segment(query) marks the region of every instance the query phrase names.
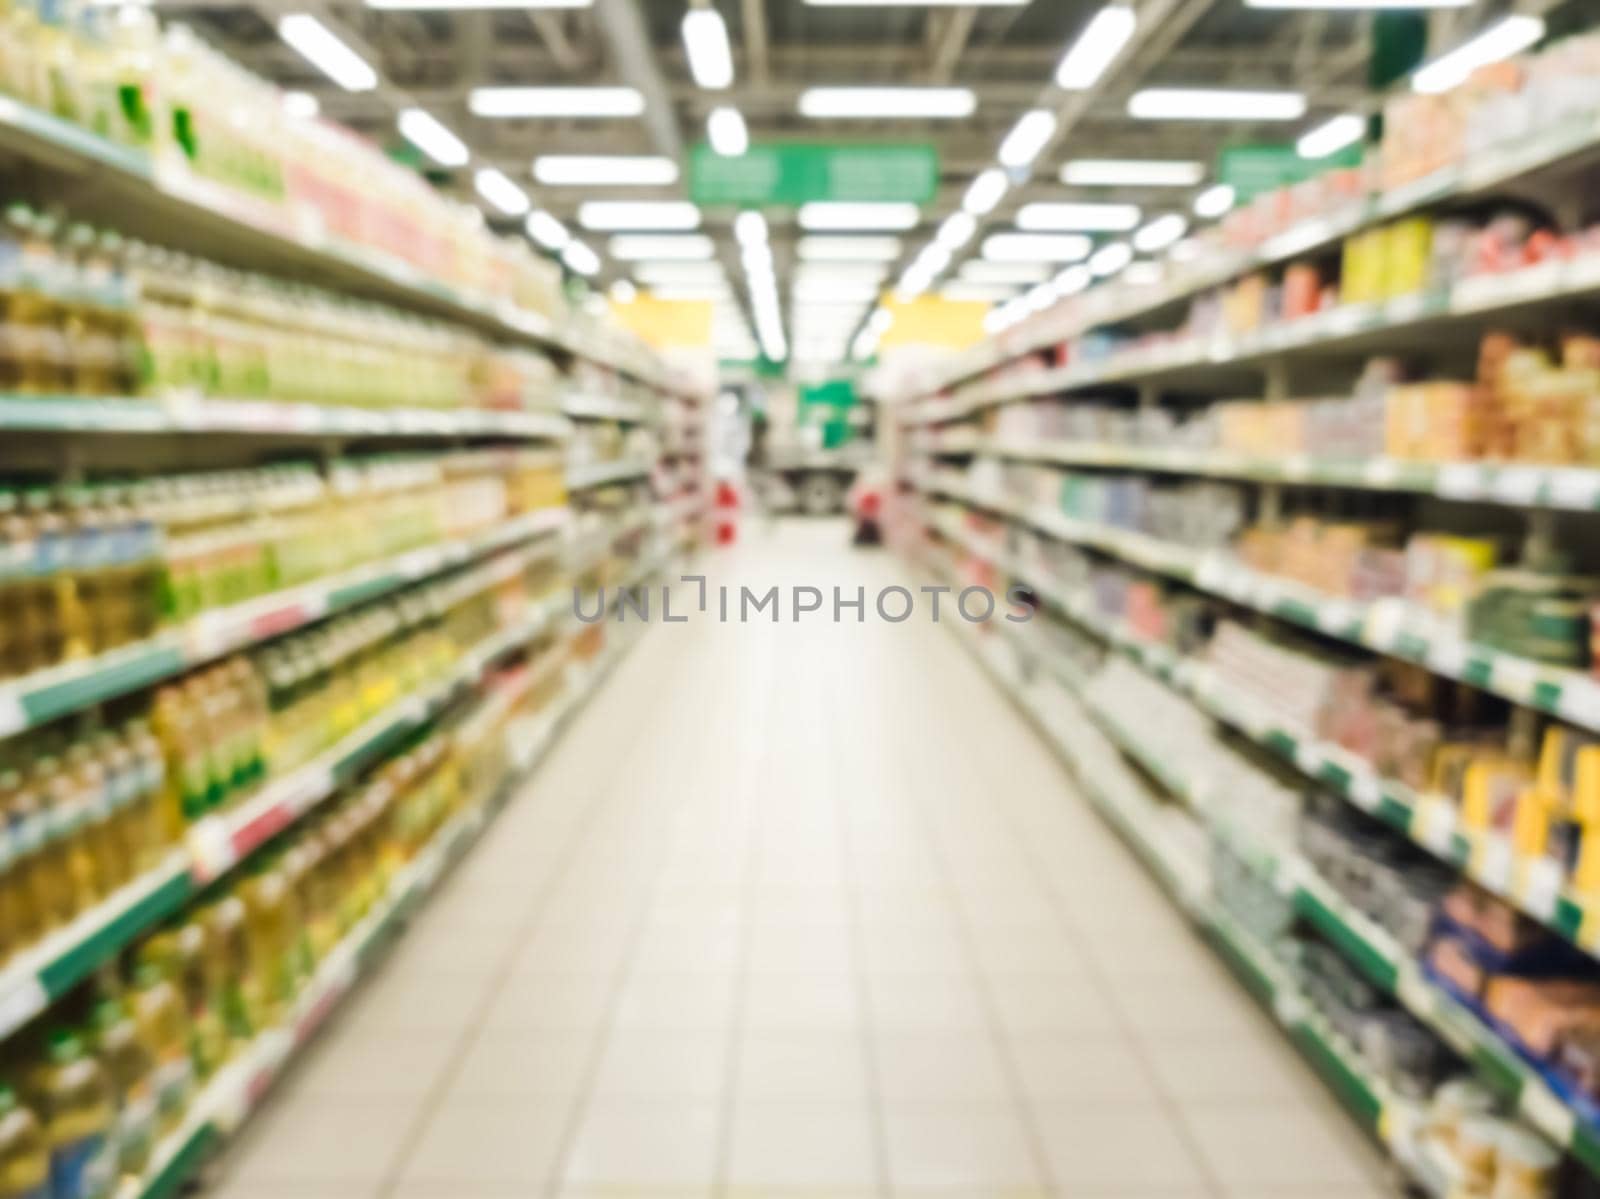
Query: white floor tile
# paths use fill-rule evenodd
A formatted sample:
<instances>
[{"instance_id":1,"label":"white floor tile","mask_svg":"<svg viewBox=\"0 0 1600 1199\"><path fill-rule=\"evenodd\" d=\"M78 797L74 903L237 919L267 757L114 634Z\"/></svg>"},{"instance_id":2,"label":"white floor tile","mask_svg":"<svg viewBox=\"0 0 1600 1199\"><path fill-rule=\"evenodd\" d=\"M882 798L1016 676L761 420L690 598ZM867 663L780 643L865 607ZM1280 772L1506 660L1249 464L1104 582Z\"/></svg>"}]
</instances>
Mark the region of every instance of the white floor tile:
<instances>
[{"instance_id":1,"label":"white floor tile","mask_svg":"<svg viewBox=\"0 0 1600 1199\"><path fill-rule=\"evenodd\" d=\"M865 1102L740 1102L733 1111L727 1185L734 1195L745 1189L805 1188L831 1194L839 1190L871 1191L877 1184L881 1171L876 1157L872 1110Z\"/></svg>"},{"instance_id":2,"label":"white floor tile","mask_svg":"<svg viewBox=\"0 0 1600 1199\"><path fill-rule=\"evenodd\" d=\"M1039 1187L1043 1179L1017 1111L1008 1105L905 1105L890 1103L885 1114L891 1180L896 1190L907 1187L1030 1189Z\"/></svg>"},{"instance_id":3,"label":"white floor tile","mask_svg":"<svg viewBox=\"0 0 1600 1199\"><path fill-rule=\"evenodd\" d=\"M646 1100L619 1100L592 1103L582 1118L565 1167L564 1181L570 1184L645 1187L690 1187L711 1185L715 1177L719 1111L715 1104L670 1103Z\"/></svg>"}]
</instances>

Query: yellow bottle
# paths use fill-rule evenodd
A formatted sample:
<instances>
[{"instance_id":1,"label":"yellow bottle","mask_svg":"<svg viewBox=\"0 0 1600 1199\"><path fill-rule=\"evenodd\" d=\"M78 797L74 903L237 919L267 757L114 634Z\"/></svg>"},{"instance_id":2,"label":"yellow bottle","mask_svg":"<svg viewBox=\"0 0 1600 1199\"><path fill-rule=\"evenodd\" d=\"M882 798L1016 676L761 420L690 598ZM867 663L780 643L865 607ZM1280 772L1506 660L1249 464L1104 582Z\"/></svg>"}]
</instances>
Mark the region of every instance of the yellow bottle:
<instances>
[{"instance_id":1,"label":"yellow bottle","mask_svg":"<svg viewBox=\"0 0 1600 1199\"><path fill-rule=\"evenodd\" d=\"M150 1159L156 1136L156 1094L154 1080L154 1061L137 1025L121 1002L106 998L95 1007L92 1020L94 1050L109 1080L116 1106L115 1143L118 1168L123 1177L136 1177L143 1172Z\"/></svg>"},{"instance_id":2,"label":"yellow bottle","mask_svg":"<svg viewBox=\"0 0 1600 1199\"><path fill-rule=\"evenodd\" d=\"M135 971L132 1004L142 1040L153 1056L157 1125L164 1134L177 1127L188 1105L194 1082L194 1065L189 1051L190 1037L189 1023L180 994L167 975L152 964L144 964Z\"/></svg>"},{"instance_id":3,"label":"yellow bottle","mask_svg":"<svg viewBox=\"0 0 1600 1199\"><path fill-rule=\"evenodd\" d=\"M115 1123L112 1089L104 1068L85 1052L81 1038L66 1029L51 1033L46 1052L46 1061L35 1076L36 1108L41 1117L51 1158L51 1192L53 1199L108 1199L118 1178L113 1132Z\"/></svg>"},{"instance_id":4,"label":"yellow bottle","mask_svg":"<svg viewBox=\"0 0 1600 1199\"><path fill-rule=\"evenodd\" d=\"M0 1085L0 1199L50 1199L50 1154L40 1122L33 1112L21 1104L13 1088L8 1085Z\"/></svg>"}]
</instances>

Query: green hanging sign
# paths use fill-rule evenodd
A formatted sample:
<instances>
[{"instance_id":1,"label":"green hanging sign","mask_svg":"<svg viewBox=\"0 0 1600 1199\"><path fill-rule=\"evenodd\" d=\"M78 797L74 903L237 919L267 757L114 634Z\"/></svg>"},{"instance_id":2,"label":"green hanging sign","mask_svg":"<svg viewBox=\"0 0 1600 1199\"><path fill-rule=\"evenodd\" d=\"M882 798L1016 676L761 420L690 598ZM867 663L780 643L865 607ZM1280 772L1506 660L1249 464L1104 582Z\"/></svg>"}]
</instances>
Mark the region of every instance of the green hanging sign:
<instances>
[{"instance_id":1,"label":"green hanging sign","mask_svg":"<svg viewBox=\"0 0 1600 1199\"><path fill-rule=\"evenodd\" d=\"M794 206L820 201L929 203L935 196L939 180L939 159L933 145L917 143L858 143L785 142L752 144L743 156L720 156L703 143L691 148L689 186L691 199L698 205L747 207Z\"/></svg>"},{"instance_id":2,"label":"green hanging sign","mask_svg":"<svg viewBox=\"0 0 1600 1199\"><path fill-rule=\"evenodd\" d=\"M1361 145L1352 145L1321 159L1303 159L1293 145L1256 144L1227 147L1220 151L1216 173L1218 181L1234 188L1238 203L1244 203L1263 193L1304 181L1333 168L1357 165L1361 160Z\"/></svg>"}]
</instances>

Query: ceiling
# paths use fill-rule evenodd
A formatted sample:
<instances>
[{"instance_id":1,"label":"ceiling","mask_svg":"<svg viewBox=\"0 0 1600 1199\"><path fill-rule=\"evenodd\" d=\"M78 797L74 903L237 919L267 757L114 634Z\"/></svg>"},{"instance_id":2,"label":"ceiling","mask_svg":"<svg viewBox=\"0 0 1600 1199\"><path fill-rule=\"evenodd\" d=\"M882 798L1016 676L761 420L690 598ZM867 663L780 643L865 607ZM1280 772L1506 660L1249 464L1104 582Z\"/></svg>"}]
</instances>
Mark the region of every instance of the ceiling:
<instances>
[{"instance_id":1,"label":"ceiling","mask_svg":"<svg viewBox=\"0 0 1600 1199\"><path fill-rule=\"evenodd\" d=\"M708 113L729 104L743 114L752 141L790 138L928 142L938 148L940 178L936 200L922 207L918 228L900 233L901 257L887 266L890 286L952 212L1022 114L1039 107L1056 114L1056 133L1028 172L1013 172L1013 185L954 260L976 256L984 233L1008 229L1019 205L1035 200L1114 199L1138 204L1144 220L1188 210L1204 181L1190 188L1073 188L1058 181L1060 163L1072 158L1179 158L1209 165L1228 141L1291 140L1333 114L1372 107L1366 84L1374 17L1362 12L1267 10L1247 7L1246 0L1129 0L1138 17L1133 35L1108 71L1088 91L1062 91L1051 82L1062 56L1102 6L1102 0L1033 0L1025 3L820 5L807 0L711 0L726 24L734 59L734 81L724 90L701 89L691 75L681 30L686 0L590 0L585 7L450 11L376 9L346 0L162 0L161 9L255 71L285 86L315 94L323 112L386 143L396 143L395 114L407 106L422 106L469 145L474 161L441 181L470 201L474 171L494 164L600 254L599 284L628 278L633 266L608 254L609 234L583 231L576 210L585 199L686 199L687 147L704 139ZM1277 124L1136 120L1127 115L1130 94L1152 85L1295 89L1308 98L1304 118ZM972 89L977 105L969 117L947 120L815 119L799 115L798 99L806 88L831 85L951 86ZM643 94L642 115L607 119L488 119L468 111L470 89L493 84L559 86L626 85ZM540 187L530 175L532 159L550 154L666 156L681 167L678 183L653 187ZM367 92L343 92L276 36L275 18L290 10L312 12L379 69L380 87ZM766 212L783 322L798 356L843 350L873 304L811 322L825 337L796 328L792 288L797 230L792 209ZM749 347L752 307L730 210L710 210L701 215L731 287L718 323L724 356ZM1507 8L1543 12L1563 7L1560 0L1477 0L1469 6L1427 13L1429 45L1447 47ZM509 232L521 230L520 219L495 218Z\"/></svg>"}]
</instances>

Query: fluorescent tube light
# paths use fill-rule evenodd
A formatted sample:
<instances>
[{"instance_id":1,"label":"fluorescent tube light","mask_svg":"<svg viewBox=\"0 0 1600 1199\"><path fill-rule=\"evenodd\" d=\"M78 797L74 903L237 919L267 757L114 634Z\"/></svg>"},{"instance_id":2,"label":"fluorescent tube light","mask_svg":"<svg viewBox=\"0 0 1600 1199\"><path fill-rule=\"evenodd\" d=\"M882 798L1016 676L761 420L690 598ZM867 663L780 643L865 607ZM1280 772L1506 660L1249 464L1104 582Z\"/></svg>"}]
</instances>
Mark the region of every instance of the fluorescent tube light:
<instances>
[{"instance_id":1,"label":"fluorescent tube light","mask_svg":"<svg viewBox=\"0 0 1600 1199\"><path fill-rule=\"evenodd\" d=\"M1299 92L1197 88L1148 88L1136 91L1128 101L1128 113L1137 119L1156 120L1273 121L1299 120L1306 112L1306 98Z\"/></svg>"},{"instance_id":2,"label":"fluorescent tube light","mask_svg":"<svg viewBox=\"0 0 1600 1199\"><path fill-rule=\"evenodd\" d=\"M747 151L749 144L748 130L741 113L734 107L720 106L713 109L707 120L707 137L713 151L722 157L739 157Z\"/></svg>"},{"instance_id":3,"label":"fluorescent tube light","mask_svg":"<svg viewBox=\"0 0 1600 1199\"><path fill-rule=\"evenodd\" d=\"M876 300L881 292L878 284L816 279L797 279L792 288L792 294L797 301L823 304L866 303Z\"/></svg>"},{"instance_id":4,"label":"fluorescent tube light","mask_svg":"<svg viewBox=\"0 0 1600 1199\"><path fill-rule=\"evenodd\" d=\"M1366 120L1357 114L1343 114L1332 118L1303 135L1296 143L1297 152L1302 159L1318 159L1326 157L1363 139L1366 129Z\"/></svg>"},{"instance_id":5,"label":"fluorescent tube light","mask_svg":"<svg viewBox=\"0 0 1600 1199\"><path fill-rule=\"evenodd\" d=\"M1060 272L1053 281L1054 288L1059 296L1066 297L1082 292L1093 282L1093 275L1088 267L1080 264L1069 267Z\"/></svg>"},{"instance_id":6,"label":"fluorescent tube light","mask_svg":"<svg viewBox=\"0 0 1600 1199\"><path fill-rule=\"evenodd\" d=\"M1088 266L1091 273L1097 277L1107 277L1121 271L1133 260L1133 249L1126 242L1113 242L1097 250L1088 260Z\"/></svg>"},{"instance_id":7,"label":"fluorescent tube light","mask_svg":"<svg viewBox=\"0 0 1600 1199\"><path fill-rule=\"evenodd\" d=\"M315 95L301 90L283 92L281 102L284 112L295 118L308 119L316 117L320 112L320 103Z\"/></svg>"},{"instance_id":8,"label":"fluorescent tube light","mask_svg":"<svg viewBox=\"0 0 1600 1199\"><path fill-rule=\"evenodd\" d=\"M1545 24L1542 18L1529 15L1511 15L1503 18L1472 38L1419 68L1412 76L1412 87L1415 92L1430 94L1445 92L1463 83L1481 67L1506 59L1537 43L1545 34Z\"/></svg>"},{"instance_id":9,"label":"fluorescent tube light","mask_svg":"<svg viewBox=\"0 0 1600 1199\"><path fill-rule=\"evenodd\" d=\"M982 255L987 260L1001 262L1067 262L1080 260L1088 255L1092 247L1091 238L1078 234L1057 234L1001 233L986 238L982 245Z\"/></svg>"},{"instance_id":10,"label":"fluorescent tube light","mask_svg":"<svg viewBox=\"0 0 1600 1199\"><path fill-rule=\"evenodd\" d=\"M1061 181L1067 185L1088 186L1186 187L1196 185L1204 178L1204 166L1196 161L1167 160L1077 159L1065 163L1060 174Z\"/></svg>"},{"instance_id":11,"label":"fluorescent tube light","mask_svg":"<svg viewBox=\"0 0 1600 1199\"><path fill-rule=\"evenodd\" d=\"M540 209L531 212L524 223L529 236L537 243L548 250L560 252L571 240L571 234L559 220L545 210Z\"/></svg>"},{"instance_id":12,"label":"fluorescent tube light","mask_svg":"<svg viewBox=\"0 0 1600 1199\"><path fill-rule=\"evenodd\" d=\"M994 209L1009 188L1009 182L1004 172L997 168L988 168L974 178L963 198L962 205L964 210L975 215L985 215Z\"/></svg>"},{"instance_id":13,"label":"fluorescent tube light","mask_svg":"<svg viewBox=\"0 0 1600 1199\"><path fill-rule=\"evenodd\" d=\"M397 120L397 126L404 137L440 165L451 168L465 165L470 159L470 152L465 144L451 131L425 110L413 107L401 110Z\"/></svg>"},{"instance_id":14,"label":"fluorescent tube light","mask_svg":"<svg viewBox=\"0 0 1600 1199\"><path fill-rule=\"evenodd\" d=\"M1188 224L1185 218L1177 214L1168 214L1152 221L1136 232L1133 237L1133 246L1142 253L1154 253L1171 245L1181 239L1187 230Z\"/></svg>"},{"instance_id":15,"label":"fluorescent tube light","mask_svg":"<svg viewBox=\"0 0 1600 1199\"><path fill-rule=\"evenodd\" d=\"M315 17L305 13L291 13L280 18L276 27L280 38L320 71L344 90L354 92L376 89L379 80L375 69Z\"/></svg>"},{"instance_id":16,"label":"fluorescent tube light","mask_svg":"<svg viewBox=\"0 0 1600 1199\"><path fill-rule=\"evenodd\" d=\"M1002 284L986 284L958 280L946 283L939 290L940 297L951 301L997 303L1008 300L1016 294L1016 287Z\"/></svg>"},{"instance_id":17,"label":"fluorescent tube light","mask_svg":"<svg viewBox=\"0 0 1600 1199\"><path fill-rule=\"evenodd\" d=\"M799 259L806 261L892 261L900 257L902 250L900 239L892 237L877 236L853 237L831 236L810 236L800 238L797 247Z\"/></svg>"},{"instance_id":18,"label":"fluorescent tube light","mask_svg":"<svg viewBox=\"0 0 1600 1199\"><path fill-rule=\"evenodd\" d=\"M478 195L504 215L514 217L528 213L531 203L526 193L504 173L494 168L485 168L477 171L474 177L474 185Z\"/></svg>"},{"instance_id":19,"label":"fluorescent tube light","mask_svg":"<svg viewBox=\"0 0 1600 1199\"><path fill-rule=\"evenodd\" d=\"M949 251L960 249L974 236L978 223L973 215L964 211L959 211L947 217L938 228L934 240L936 244Z\"/></svg>"},{"instance_id":20,"label":"fluorescent tube light","mask_svg":"<svg viewBox=\"0 0 1600 1199\"><path fill-rule=\"evenodd\" d=\"M1319 10L1328 11L1359 11L1450 8L1469 7L1475 0L1245 0L1246 7L1263 9Z\"/></svg>"},{"instance_id":21,"label":"fluorescent tube light","mask_svg":"<svg viewBox=\"0 0 1600 1199\"><path fill-rule=\"evenodd\" d=\"M803 92L799 101L799 111L804 117L824 119L860 119L901 118L954 119L968 117L976 110L976 95L968 88L922 87L814 87Z\"/></svg>"},{"instance_id":22,"label":"fluorescent tube light","mask_svg":"<svg viewBox=\"0 0 1600 1199\"><path fill-rule=\"evenodd\" d=\"M1193 201L1193 211L1198 217L1210 219L1224 215L1233 208L1236 196L1235 190L1231 185L1217 184L1201 192Z\"/></svg>"},{"instance_id":23,"label":"fluorescent tube light","mask_svg":"<svg viewBox=\"0 0 1600 1199\"><path fill-rule=\"evenodd\" d=\"M1021 116L1000 145L997 155L999 163L1016 171L1030 166L1053 137L1057 127L1057 121L1054 114L1044 109L1034 109Z\"/></svg>"},{"instance_id":24,"label":"fluorescent tube light","mask_svg":"<svg viewBox=\"0 0 1600 1199\"><path fill-rule=\"evenodd\" d=\"M672 160L664 157L636 156L546 155L534 159L534 176L541 183L554 186L663 186L675 183L678 178L678 168Z\"/></svg>"},{"instance_id":25,"label":"fluorescent tube light","mask_svg":"<svg viewBox=\"0 0 1600 1199\"><path fill-rule=\"evenodd\" d=\"M593 0L366 0L367 7L383 10L407 10L462 11L508 9L571 9L588 8Z\"/></svg>"},{"instance_id":26,"label":"fluorescent tube light","mask_svg":"<svg viewBox=\"0 0 1600 1199\"><path fill-rule=\"evenodd\" d=\"M641 282L652 285L672 285L701 284L724 279L722 267L714 261L637 261L632 269L632 275Z\"/></svg>"},{"instance_id":27,"label":"fluorescent tube light","mask_svg":"<svg viewBox=\"0 0 1600 1199\"><path fill-rule=\"evenodd\" d=\"M829 263L801 262L796 269L795 277L799 280L814 280L845 281L859 283L879 283L888 275L888 266L884 263Z\"/></svg>"},{"instance_id":28,"label":"fluorescent tube light","mask_svg":"<svg viewBox=\"0 0 1600 1199\"><path fill-rule=\"evenodd\" d=\"M739 213L734 222L734 230L736 238L740 245L747 247L754 244L764 244L768 238L768 227L764 217L759 211L747 210Z\"/></svg>"},{"instance_id":29,"label":"fluorescent tube light","mask_svg":"<svg viewBox=\"0 0 1600 1199\"><path fill-rule=\"evenodd\" d=\"M1161 267L1153 261L1143 260L1131 263L1124 272L1123 278L1126 283L1141 286L1149 286L1160 282L1162 277Z\"/></svg>"},{"instance_id":30,"label":"fluorescent tube light","mask_svg":"<svg viewBox=\"0 0 1600 1199\"><path fill-rule=\"evenodd\" d=\"M634 284L626 279L619 279L613 283L608 293L613 302L621 304L631 304L637 297L637 290Z\"/></svg>"},{"instance_id":31,"label":"fluorescent tube light","mask_svg":"<svg viewBox=\"0 0 1600 1199\"><path fill-rule=\"evenodd\" d=\"M507 86L473 88L468 97L469 110L478 117L492 118L623 118L641 115L646 108L642 93L631 87L529 87Z\"/></svg>"},{"instance_id":32,"label":"fluorescent tube light","mask_svg":"<svg viewBox=\"0 0 1600 1199\"><path fill-rule=\"evenodd\" d=\"M711 259L715 251L710 237L700 234L685 234L674 236L626 235L612 238L609 247L610 256L620 260L636 260L651 259L663 261L691 261Z\"/></svg>"},{"instance_id":33,"label":"fluorescent tube light","mask_svg":"<svg viewBox=\"0 0 1600 1199\"><path fill-rule=\"evenodd\" d=\"M720 285L714 284L683 284L654 286L650 289L652 296L662 301L679 302L713 302L730 297L731 293L725 283Z\"/></svg>"},{"instance_id":34,"label":"fluorescent tube light","mask_svg":"<svg viewBox=\"0 0 1600 1199\"><path fill-rule=\"evenodd\" d=\"M918 205L911 203L861 203L826 201L806 203L800 207L798 217L800 226L807 230L906 230L916 226L920 218Z\"/></svg>"},{"instance_id":35,"label":"fluorescent tube light","mask_svg":"<svg viewBox=\"0 0 1600 1199\"><path fill-rule=\"evenodd\" d=\"M1130 40L1137 26L1137 18L1132 8L1123 4L1112 4L1100 9L1084 28L1058 64L1055 79L1057 86L1067 90L1086 90L1094 86Z\"/></svg>"},{"instance_id":36,"label":"fluorescent tube light","mask_svg":"<svg viewBox=\"0 0 1600 1199\"><path fill-rule=\"evenodd\" d=\"M690 8L683 18L681 31L692 76L699 87L714 90L725 89L731 85L734 73L731 49L725 24L718 10L707 8Z\"/></svg>"},{"instance_id":37,"label":"fluorescent tube light","mask_svg":"<svg viewBox=\"0 0 1600 1199\"><path fill-rule=\"evenodd\" d=\"M929 243L918 255L914 263L914 268L931 276L941 273L950 265L952 255L950 251L934 243Z\"/></svg>"},{"instance_id":38,"label":"fluorescent tube light","mask_svg":"<svg viewBox=\"0 0 1600 1199\"><path fill-rule=\"evenodd\" d=\"M1024 286L1043 281L1049 276L1050 268L1043 263L1017 262L994 262L981 259L972 259L963 264L959 272L962 279L970 282L997 285Z\"/></svg>"},{"instance_id":39,"label":"fluorescent tube light","mask_svg":"<svg viewBox=\"0 0 1600 1199\"><path fill-rule=\"evenodd\" d=\"M599 201L585 201L578 208L578 221L584 227L593 231L668 230L692 230L700 227L701 213L695 205L686 201Z\"/></svg>"},{"instance_id":40,"label":"fluorescent tube light","mask_svg":"<svg viewBox=\"0 0 1600 1199\"><path fill-rule=\"evenodd\" d=\"M562 262L576 273L586 276L592 276L600 270L600 262L596 253L582 242L574 240L568 243L561 253Z\"/></svg>"},{"instance_id":41,"label":"fluorescent tube light","mask_svg":"<svg viewBox=\"0 0 1600 1199\"><path fill-rule=\"evenodd\" d=\"M1035 202L1023 206L1017 213L1016 222L1018 228L1027 231L1050 232L1074 231L1083 232L1117 232L1132 229L1138 224L1141 215L1139 207L1129 204L1062 202Z\"/></svg>"}]
</instances>

